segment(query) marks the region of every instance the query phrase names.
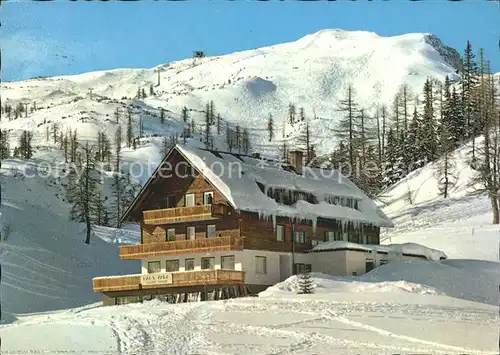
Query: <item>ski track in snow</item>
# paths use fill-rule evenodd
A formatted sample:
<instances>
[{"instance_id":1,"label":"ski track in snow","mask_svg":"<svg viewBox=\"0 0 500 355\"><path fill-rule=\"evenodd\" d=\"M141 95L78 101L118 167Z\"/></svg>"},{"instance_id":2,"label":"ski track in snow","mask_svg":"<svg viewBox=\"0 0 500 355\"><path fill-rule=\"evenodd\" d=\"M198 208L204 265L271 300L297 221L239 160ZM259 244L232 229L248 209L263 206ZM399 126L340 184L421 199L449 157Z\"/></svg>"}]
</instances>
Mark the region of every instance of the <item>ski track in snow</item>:
<instances>
[{"instance_id":1,"label":"ski track in snow","mask_svg":"<svg viewBox=\"0 0 500 355\"><path fill-rule=\"evenodd\" d=\"M170 354L174 355L198 353L208 343L203 336L204 325L209 322L211 314L211 308L199 303L189 307L183 307L186 312L182 313L163 312L158 315L146 315L142 321L123 313L113 317L110 326L117 339L118 353L121 355L129 355L142 353L147 354Z\"/></svg>"},{"instance_id":2,"label":"ski track in snow","mask_svg":"<svg viewBox=\"0 0 500 355\"><path fill-rule=\"evenodd\" d=\"M443 341L434 334L416 333L410 328L394 328L394 324L405 325L409 322L425 328L426 324L437 329L453 330L466 328L477 329L478 325L492 329L498 324L498 316L493 309L472 308L462 304L456 307L437 304L413 304L382 302L353 302L307 299L242 298L224 301L203 302L171 305L157 301L152 301L142 304L108 307L99 307L95 304L66 311L29 316L12 325L23 332L23 326L36 325L48 326L59 323L67 327L84 325L108 328L115 337L116 345L114 351L78 351L66 349L55 349L51 351L39 351L35 349L19 351L4 350L2 354L91 354L112 355L169 354L175 355L216 354L315 354L332 353L355 354L368 351L372 353L493 354L488 351L450 344L450 339ZM434 296L424 296L422 300L432 300Z\"/></svg>"}]
</instances>

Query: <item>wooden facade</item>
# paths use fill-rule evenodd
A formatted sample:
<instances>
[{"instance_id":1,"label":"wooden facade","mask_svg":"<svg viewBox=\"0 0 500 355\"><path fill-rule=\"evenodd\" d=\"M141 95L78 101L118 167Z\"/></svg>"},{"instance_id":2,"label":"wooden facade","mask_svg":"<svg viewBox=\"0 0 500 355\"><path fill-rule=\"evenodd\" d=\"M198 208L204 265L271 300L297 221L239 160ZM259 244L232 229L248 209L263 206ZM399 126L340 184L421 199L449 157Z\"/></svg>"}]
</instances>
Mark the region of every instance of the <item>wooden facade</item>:
<instances>
[{"instance_id":1,"label":"wooden facade","mask_svg":"<svg viewBox=\"0 0 500 355\"><path fill-rule=\"evenodd\" d=\"M141 283L141 274L133 275L93 278L93 288L95 292L101 292L132 291L151 289L168 288L211 285L242 285L244 282L244 271L213 269L211 270L192 271L182 272L172 272L172 283L167 283L150 285Z\"/></svg>"},{"instance_id":2,"label":"wooden facade","mask_svg":"<svg viewBox=\"0 0 500 355\"><path fill-rule=\"evenodd\" d=\"M150 257L162 255L176 255L196 253L210 253L237 250L243 250L243 239L238 236L223 236L225 237L207 238L200 238L193 240L180 240L168 242L150 243L128 246L120 246L120 258L124 260L138 260Z\"/></svg>"},{"instance_id":3,"label":"wooden facade","mask_svg":"<svg viewBox=\"0 0 500 355\"><path fill-rule=\"evenodd\" d=\"M379 228L366 225L359 229L350 224L344 230L338 221L322 219L318 220L314 229L311 221L293 221L287 217L276 217L276 225L282 233L278 233L272 218L261 218L254 212L235 210L223 194L214 187L202 174L191 167L179 151L173 149L164 165L155 172L126 214L126 220L141 223L141 244L119 247L120 258L124 260L141 260L153 257L237 251L277 252L282 253L307 253L314 244L327 240L327 233L340 232L349 234L349 242L362 243L361 235L368 244L379 244ZM168 284L145 285L141 283L141 275L94 278L94 292L102 292L109 298L117 298L122 296L162 294L173 288L195 288L211 286L214 290L221 286L245 286L245 271L214 269L172 272L172 282ZM307 239L297 239L294 235L295 232L307 232ZM263 286L257 282L255 286Z\"/></svg>"},{"instance_id":4,"label":"wooden facade","mask_svg":"<svg viewBox=\"0 0 500 355\"><path fill-rule=\"evenodd\" d=\"M165 169L161 168L157 171L148 188L142 192L129 214L129 221L141 222L141 245L120 247L120 255L122 259L136 259L143 255L166 255L175 253L206 252L221 250L236 250L243 247L243 243L232 243L236 240L244 240L244 249L304 253L310 249L313 243L325 241L326 232L334 232L342 230L340 223L334 220L319 220L313 232L312 221L293 222L287 217L277 217L276 224L284 226L284 240L278 240L272 219L260 219L257 213L235 210L220 191L215 188L203 175L190 166L180 153L174 149L167 160ZM349 225L345 231L353 238L352 242L361 243L363 233L368 244L379 244L379 228L368 226L357 229ZM293 242L293 231L306 231L309 237L305 243ZM221 241L209 241L208 228L215 226L215 238L222 238ZM194 228L194 235L188 236L188 228ZM187 195L190 195L192 206L187 206ZM212 195L208 204L206 198L207 194ZM148 244L155 244L155 246L144 247ZM182 240L187 243L179 244ZM187 241L192 238L196 241Z\"/></svg>"}]
</instances>

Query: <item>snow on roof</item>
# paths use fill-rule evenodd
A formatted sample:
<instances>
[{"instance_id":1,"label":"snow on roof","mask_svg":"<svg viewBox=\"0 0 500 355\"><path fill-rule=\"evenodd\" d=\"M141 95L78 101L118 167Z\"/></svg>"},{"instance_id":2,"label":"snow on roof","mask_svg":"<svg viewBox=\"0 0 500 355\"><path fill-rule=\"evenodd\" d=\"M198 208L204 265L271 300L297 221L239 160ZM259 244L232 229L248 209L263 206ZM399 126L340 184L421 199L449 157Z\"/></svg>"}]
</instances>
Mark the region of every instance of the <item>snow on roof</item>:
<instances>
[{"instance_id":1,"label":"snow on roof","mask_svg":"<svg viewBox=\"0 0 500 355\"><path fill-rule=\"evenodd\" d=\"M230 204L236 209L258 213L262 216L283 216L298 219L312 220L314 226L318 218L336 219L343 222L363 223L381 227L393 227L391 220L384 214L376 204L353 183L338 171L334 170L304 167L302 176L287 168L277 161L257 158L224 152L212 151L179 144L175 148L226 197ZM318 203L314 204L301 200L292 205L284 205L277 202L262 191L257 182L266 188L277 188L292 192L298 191L312 194L316 196ZM330 204L323 200L327 196L349 197L358 201L358 209Z\"/></svg>"},{"instance_id":2,"label":"snow on roof","mask_svg":"<svg viewBox=\"0 0 500 355\"><path fill-rule=\"evenodd\" d=\"M447 256L441 251L429 248L419 244L412 243L381 245L376 245L360 244L341 241L332 241L318 244L311 249L312 252L321 252L339 250L344 249L357 250L371 252L373 251L389 253L393 252L402 254L422 256L429 260L434 260L447 259Z\"/></svg>"}]
</instances>

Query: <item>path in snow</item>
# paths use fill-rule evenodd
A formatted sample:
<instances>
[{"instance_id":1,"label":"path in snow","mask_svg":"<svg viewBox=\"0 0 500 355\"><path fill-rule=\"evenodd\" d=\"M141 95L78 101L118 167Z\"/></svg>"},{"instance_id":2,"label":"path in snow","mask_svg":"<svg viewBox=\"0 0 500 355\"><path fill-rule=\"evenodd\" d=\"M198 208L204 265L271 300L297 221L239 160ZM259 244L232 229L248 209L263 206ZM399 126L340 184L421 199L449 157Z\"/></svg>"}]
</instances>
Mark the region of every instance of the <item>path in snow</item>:
<instances>
[{"instance_id":1,"label":"path in snow","mask_svg":"<svg viewBox=\"0 0 500 355\"><path fill-rule=\"evenodd\" d=\"M74 310L23 317L16 324L0 326L2 340L2 354L110 354L121 355L144 354L219 354L346 354L373 353L492 354L497 347L498 313L496 307L441 296L429 295L384 293L333 293L329 295L290 295L286 298L246 298L223 301L170 305L157 301L113 307L96 307L92 305Z\"/></svg>"}]
</instances>

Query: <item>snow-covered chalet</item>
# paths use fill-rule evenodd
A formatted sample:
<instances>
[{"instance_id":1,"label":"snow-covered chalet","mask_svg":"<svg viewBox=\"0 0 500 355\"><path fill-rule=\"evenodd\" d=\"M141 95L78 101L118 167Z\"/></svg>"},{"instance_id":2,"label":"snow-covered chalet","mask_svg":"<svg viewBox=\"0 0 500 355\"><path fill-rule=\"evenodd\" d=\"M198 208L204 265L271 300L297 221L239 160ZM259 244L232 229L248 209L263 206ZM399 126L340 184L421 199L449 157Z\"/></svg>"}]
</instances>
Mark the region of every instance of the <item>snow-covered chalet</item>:
<instances>
[{"instance_id":1,"label":"snow-covered chalet","mask_svg":"<svg viewBox=\"0 0 500 355\"><path fill-rule=\"evenodd\" d=\"M290 162L286 164L257 157L202 149L184 145L176 145L165 157L123 216L122 221L141 223L141 244L118 247L121 260L142 260L142 273L134 275L100 277L93 280L94 291L104 293L104 304L120 304L154 298L172 299L186 301L198 297L205 299L227 298L256 293L299 272L308 270L336 275L359 275L388 261L388 251L370 249L365 246L380 244L379 235L381 227L393 227L392 221L359 188L337 171L305 167L301 151L290 152ZM421 255L404 255L409 258L426 258Z\"/></svg>"}]
</instances>

